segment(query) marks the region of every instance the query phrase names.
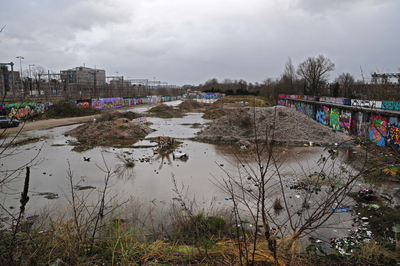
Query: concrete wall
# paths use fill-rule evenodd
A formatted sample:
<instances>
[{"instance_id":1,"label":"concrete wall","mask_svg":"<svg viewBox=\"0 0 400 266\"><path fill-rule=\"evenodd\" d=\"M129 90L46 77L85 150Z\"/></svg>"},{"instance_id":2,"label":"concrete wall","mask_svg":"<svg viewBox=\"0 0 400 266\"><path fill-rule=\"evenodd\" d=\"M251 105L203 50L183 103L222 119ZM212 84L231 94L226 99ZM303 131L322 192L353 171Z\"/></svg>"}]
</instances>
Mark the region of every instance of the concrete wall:
<instances>
[{"instance_id":1,"label":"concrete wall","mask_svg":"<svg viewBox=\"0 0 400 266\"><path fill-rule=\"evenodd\" d=\"M292 95L280 95L278 101L278 105L285 106L296 110L312 118L321 124L329 126L336 130L353 134L360 137L368 138L375 142L378 146L385 146L388 142L395 147L400 148L400 125L399 120L400 113L395 112L400 110L400 102L375 101L365 100L351 100L343 98L321 97L316 97Z\"/></svg>"}]
</instances>

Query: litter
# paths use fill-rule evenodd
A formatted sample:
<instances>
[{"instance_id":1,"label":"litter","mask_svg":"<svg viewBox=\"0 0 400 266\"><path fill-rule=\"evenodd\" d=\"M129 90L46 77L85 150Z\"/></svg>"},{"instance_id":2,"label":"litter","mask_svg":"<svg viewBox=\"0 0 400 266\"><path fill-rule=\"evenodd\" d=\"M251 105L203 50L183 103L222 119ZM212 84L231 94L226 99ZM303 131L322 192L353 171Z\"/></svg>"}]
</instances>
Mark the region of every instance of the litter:
<instances>
[{"instance_id":1,"label":"litter","mask_svg":"<svg viewBox=\"0 0 400 266\"><path fill-rule=\"evenodd\" d=\"M300 198L300 195L294 195L298 198Z\"/></svg>"},{"instance_id":2,"label":"litter","mask_svg":"<svg viewBox=\"0 0 400 266\"><path fill-rule=\"evenodd\" d=\"M173 156L174 159L188 159L188 154L186 153L174 153Z\"/></svg>"}]
</instances>

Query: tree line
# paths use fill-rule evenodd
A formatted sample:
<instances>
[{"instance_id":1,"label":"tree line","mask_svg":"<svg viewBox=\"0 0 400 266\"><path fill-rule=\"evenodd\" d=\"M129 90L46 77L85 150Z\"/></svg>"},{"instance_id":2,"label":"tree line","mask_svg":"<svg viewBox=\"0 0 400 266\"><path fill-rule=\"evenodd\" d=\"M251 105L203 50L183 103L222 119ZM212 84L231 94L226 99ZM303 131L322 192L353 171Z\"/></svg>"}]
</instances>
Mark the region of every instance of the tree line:
<instances>
[{"instance_id":1,"label":"tree line","mask_svg":"<svg viewBox=\"0 0 400 266\"><path fill-rule=\"evenodd\" d=\"M318 96L335 97L340 97L354 99L385 100L391 100L396 101L400 100L399 83L392 83L389 77L374 78L372 74L370 78L365 78L362 68L360 67L362 79L356 80L353 74L342 72L330 82L330 74L335 68L335 64L328 58L320 54L318 57L309 57L298 65L297 69L293 64L290 56L285 63L283 73L274 78L268 77L261 82L249 83L242 79L236 80L227 78L221 81L214 78L207 80L204 84L200 84L196 89L206 92L219 92L228 95L257 95L265 97L271 100L276 99L279 94L288 94Z\"/></svg>"}]
</instances>

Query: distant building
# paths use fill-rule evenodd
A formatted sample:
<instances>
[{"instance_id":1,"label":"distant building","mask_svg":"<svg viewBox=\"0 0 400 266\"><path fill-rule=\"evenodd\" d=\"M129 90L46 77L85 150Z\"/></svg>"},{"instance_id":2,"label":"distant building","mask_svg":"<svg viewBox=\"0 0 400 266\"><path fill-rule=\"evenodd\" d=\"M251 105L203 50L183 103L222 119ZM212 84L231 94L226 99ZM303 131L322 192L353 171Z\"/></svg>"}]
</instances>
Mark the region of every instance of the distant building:
<instances>
[{"instance_id":1,"label":"distant building","mask_svg":"<svg viewBox=\"0 0 400 266\"><path fill-rule=\"evenodd\" d=\"M76 67L76 68L65 70L61 70L60 73L61 79L66 81L67 83L80 85L81 84L93 84L101 86L106 84L106 81L105 70L101 69L95 69L84 67Z\"/></svg>"},{"instance_id":2,"label":"distant building","mask_svg":"<svg viewBox=\"0 0 400 266\"><path fill-rule=\"evenodd\" d=\"M114 79L110 81L110 86L111 84L112 88L119 88L121 87L128 88L132 86L131 81L127 80L125 80L122 78L114 78Z\"/></svg>"},{"instance_id":3,"label":"distant building","mask_svg":"<svg viewBox=\"0 0 400 266\"><path fill-rule=\"evenodd\" d=\"M0 71L0 91L1 93L5 91L7 89L10 91L14 90L13 89L12 85L13 85L12 81L14 76L14 85L16 90L20 90L22 87L21 88L21 83L20 72L18 71L10 71L7 66L1 66ZM8 84L8 86L5 85Z\"/></svg>"}]
</instances>

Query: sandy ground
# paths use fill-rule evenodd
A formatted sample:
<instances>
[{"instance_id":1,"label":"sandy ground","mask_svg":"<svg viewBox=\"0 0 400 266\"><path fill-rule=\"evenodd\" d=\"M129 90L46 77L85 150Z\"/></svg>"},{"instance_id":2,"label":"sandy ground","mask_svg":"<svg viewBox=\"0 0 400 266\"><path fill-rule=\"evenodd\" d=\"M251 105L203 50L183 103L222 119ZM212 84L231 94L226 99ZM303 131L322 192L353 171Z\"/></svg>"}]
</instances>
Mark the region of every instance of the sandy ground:
<instances>
[{"instance_id":1,"label":"sandy ground","mask_svg":"<svg viewBox=\"0 0 400 266\"><path fill-rule=\"evenodd\" d=\"M313 142L316 144L325 144L330 142L339 143L350 141L351 137L347 134L336 131L329 127L321 124L301 113L289 108L280 106L275 107L259 108L249 108L231 109L228 115L215 120L212 125L198 136L198 139L203 141L224 142L236 142L240 140L245 140L254 141L256 137L260 140L265 138L272 139L279 142L298 144ZM256 128L257 136L254 133Z\"/></svg>"}]
</instances>

